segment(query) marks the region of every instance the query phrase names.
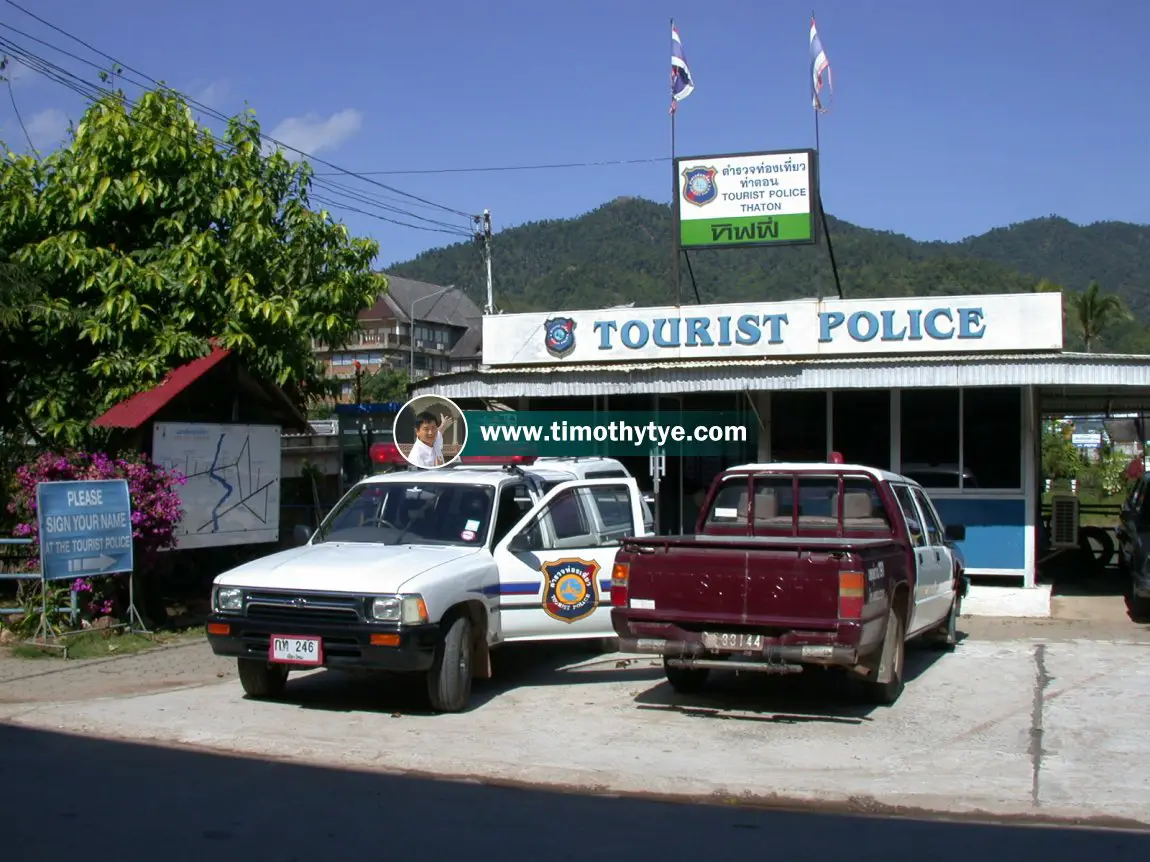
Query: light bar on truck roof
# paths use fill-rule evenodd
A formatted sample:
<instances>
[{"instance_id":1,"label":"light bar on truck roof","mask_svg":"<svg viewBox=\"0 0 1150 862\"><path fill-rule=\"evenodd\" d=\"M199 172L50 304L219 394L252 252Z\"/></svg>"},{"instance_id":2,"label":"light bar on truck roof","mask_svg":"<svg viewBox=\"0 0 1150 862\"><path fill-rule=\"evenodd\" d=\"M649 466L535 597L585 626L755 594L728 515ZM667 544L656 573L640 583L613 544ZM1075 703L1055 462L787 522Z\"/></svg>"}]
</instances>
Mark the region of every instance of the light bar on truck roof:
<instances>
[{"instance_id":1,"label":"light bar on truck roof","mask_svg":"<svg viewBox=\"0 0 1150 862\"><path fill-rule=\"evenodd\" d=\"M406 464L407 462L403 455L398 449L395 443L389 442L374 443L369 450L369 456L372 463L377 465L396 464Z\"/></svg>"},{"instance_id":2,"label":"light bar on truck roof","mask_svg":"<svg viewBox=\"0 0 1150 862\"><path fill-rule=\"evenodd\" d=\"M508 465L512 464L521 465L528 465L532 464L537 460L537 456L517 455L509 456L460 456L459 461L464 465L472 464L477 465L485 464L498 465Z\"/></svg>"}]
</instances>

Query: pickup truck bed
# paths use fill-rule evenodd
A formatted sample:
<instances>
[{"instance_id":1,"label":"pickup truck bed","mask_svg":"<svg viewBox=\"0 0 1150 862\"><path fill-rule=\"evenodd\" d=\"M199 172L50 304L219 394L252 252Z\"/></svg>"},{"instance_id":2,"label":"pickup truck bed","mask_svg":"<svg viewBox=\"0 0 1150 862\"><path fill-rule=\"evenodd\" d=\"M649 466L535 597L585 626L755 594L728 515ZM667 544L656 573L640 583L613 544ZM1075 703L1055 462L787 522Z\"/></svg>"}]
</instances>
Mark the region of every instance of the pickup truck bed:
<instances>
[{"instance_id":1,"label":"pickup truck bed","mask_svg":"<svg viewBox=\"0 0 1150 862\"><path fill-rule=\"evenodd\" d=\"M939 620L915 610L916 568L896 500L876 488L875 497L888 505L882 529L858 536L835 519L806 535L789 516L757 535L751 526L739 534L708 532L706 505L696 534L665 537L634 537L626 539L616 559L612 582L613 625L624 650L662 655L669 683L681 690L698 690L714 668L769 673L797 673L812 665L850 670L877 703L892 703L901 693L905 643L909 636L937 630L938 639L953 643L939 628ZM718 478L709 498L712 507L724 481L730 472Z\"/></svg>"}]
</instances>

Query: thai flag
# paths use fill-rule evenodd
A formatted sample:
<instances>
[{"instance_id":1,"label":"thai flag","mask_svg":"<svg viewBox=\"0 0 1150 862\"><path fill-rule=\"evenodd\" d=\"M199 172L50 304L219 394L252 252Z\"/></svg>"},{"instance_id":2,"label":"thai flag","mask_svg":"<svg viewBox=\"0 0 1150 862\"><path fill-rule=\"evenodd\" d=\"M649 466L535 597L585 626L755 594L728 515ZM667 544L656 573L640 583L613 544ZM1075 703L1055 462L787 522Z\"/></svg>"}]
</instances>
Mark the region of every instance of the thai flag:
<instances>
[{"instance_id":1,"label":"thai flag","mask_svg":"<svg viewBox=\"0 0 1150 862\"><path fill-rule=\"evenodd\" d=\"M674 24L672 23L671 89L672 97L670 112L674 114L678 102L689 96L694 89L694 81L686 60L680 36Z\"/></svg>"},{"instance_id":2,"label":"thai flag","mask_svg":"<svg viewBox=\"0 0 1150 862\"><path fill-rule=\"evenodd\" d=\"M816 111L825 112L820 96L823 85L822 76L825 71L827 78L828 89L833 99L833 80L830 65L817 32L815 19L812 15L810 26L810 39L812 90L812 105Z\"/></svg>"}]
</instances>

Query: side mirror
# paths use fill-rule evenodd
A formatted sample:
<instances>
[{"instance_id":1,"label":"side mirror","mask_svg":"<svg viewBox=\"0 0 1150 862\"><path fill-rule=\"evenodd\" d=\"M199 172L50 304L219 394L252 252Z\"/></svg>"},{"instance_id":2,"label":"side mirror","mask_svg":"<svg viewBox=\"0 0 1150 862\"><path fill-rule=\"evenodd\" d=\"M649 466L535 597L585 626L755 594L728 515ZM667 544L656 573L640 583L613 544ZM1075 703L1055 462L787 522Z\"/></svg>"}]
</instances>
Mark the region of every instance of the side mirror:
<instances>
[{"instance_id":1,"label":"side mirror","mask_svg":"<svg viewBox=\"0 0 1150 862\"><path fill-rule=\"evenodd\" d=\"M296 545L301 546L306 544L310 541L312 534L310 529L304 524L297 524L294 528L292 533L293 539Z\"/></svg>"},{"instance_id":2,"label":"side mirror","mask_svg":"<svg viewBox=\"0 0 1150 862\"><path fill-rule=\"evenodd\" d=\"M961 542L965 540L966 531L964 525L958 524L953 524L945 526L945 536L948 541Z\"/></svg>"},{"instance_id":3,"label":"side mirror","mask_svg":"<svg viewBox=\"0 0 1150 862\"><path fill-rule=\"evenodd\" d=\"M514 536L508 545L508 550L513 553L525 553L531 550L529 539L526 533L520 532Z\"/></svg>"}]
</instances>

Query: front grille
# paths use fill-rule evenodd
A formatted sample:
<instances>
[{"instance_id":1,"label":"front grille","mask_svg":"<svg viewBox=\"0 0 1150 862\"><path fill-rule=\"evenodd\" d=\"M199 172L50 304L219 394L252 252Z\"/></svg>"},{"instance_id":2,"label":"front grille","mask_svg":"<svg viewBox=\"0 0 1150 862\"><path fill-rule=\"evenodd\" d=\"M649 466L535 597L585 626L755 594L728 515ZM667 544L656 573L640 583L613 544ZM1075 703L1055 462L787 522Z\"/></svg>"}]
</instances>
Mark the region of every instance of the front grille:
<instances>
[{"instance_id":1,"label":"front grille","mask_svg":"<svg viewBox=\"0 0 1150 862\"><path fill-rule=\"evenodd\" d=\"M356 623L362 620L363 599L338 595L306 594L302 595L258 592L248 594L246 600L246 614L249 619L301 624L342 623Z\"/></svg>"}]
</instances>

